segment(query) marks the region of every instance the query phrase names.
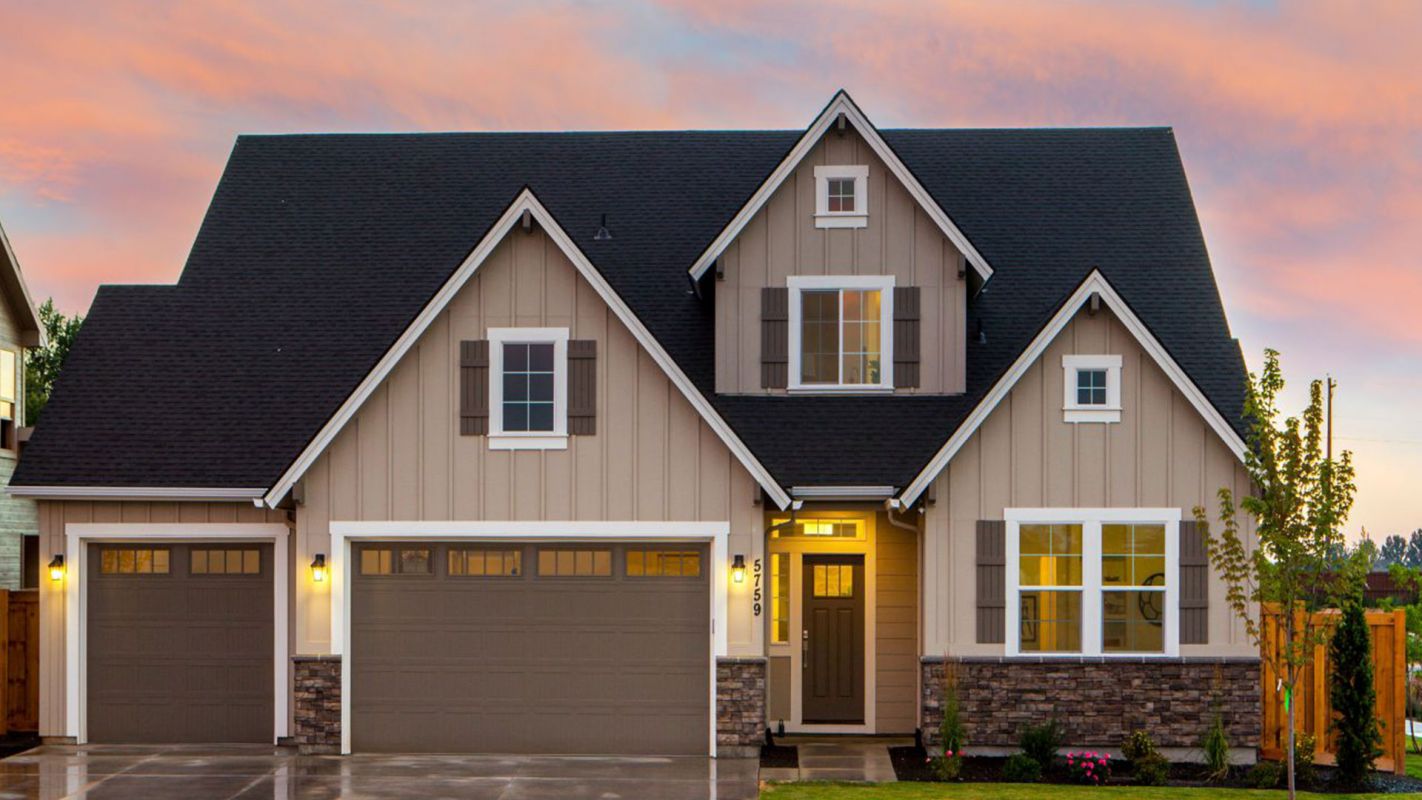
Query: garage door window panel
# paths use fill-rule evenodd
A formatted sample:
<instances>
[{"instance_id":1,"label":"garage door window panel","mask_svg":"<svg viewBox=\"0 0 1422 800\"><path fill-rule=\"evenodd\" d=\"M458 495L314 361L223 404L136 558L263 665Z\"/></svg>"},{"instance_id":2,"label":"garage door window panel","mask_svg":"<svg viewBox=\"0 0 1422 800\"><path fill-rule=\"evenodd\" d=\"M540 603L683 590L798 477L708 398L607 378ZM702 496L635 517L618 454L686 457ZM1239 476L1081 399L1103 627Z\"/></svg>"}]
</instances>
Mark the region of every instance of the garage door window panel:
<instances>
[{"instance_id":1,"label":"garage door window panel","mask_svg":"<svg viewBox=\"0 0 1422 800\"><path fill-rule=\"evenodd\" d=\"M514 549L459 548L451 548L448 553L448 574L457 577L520 577L522 573L522 551Z\"/></svg>"},{"instance_id":2,"label":"garage door window panel","mask_svg":"<svg viewBox=\"0 0 1422 800\"><path fill-rule=\"evenodd\" d=\"M611 562L611 549L561 549L545 548L538 551L538 577L612 577Z\"/></svg>"},{"instance_id":3,"label":"garage door window panel","mask_svg":"<svg viewBox=\"0 0 1422 800\"><path fill-rule=\"evenodd\" d=\"M168 574L170 569L170 555L168 549L158 548L109 548L103 550L100 560L100 570L101 574L124 575L141 575Z\"/></svg>"},{"instance_id":4,"label":"garage door window panel","mask_svg":"<svg viewBox=\"0 0 1422 800\"><path fill-rule=\"evenodd\" d=\"M190 560L190 572L194 575L216 576L225 575L261 575L261 562L260 551L253 549L202 549L196 548L191 551Z\"/></svg>"},{"instance_id":5,"label":"garage door window panel","mask_svg":"<svg viewBox=\"0 0 1422 800\"><path fill-rule=\"evenodd\" d=\"M431 549L427 547L365 547L360 550L360 574L367 576L429 576L433 574L433 562Z\"/></svg>"},{"instance_id":6,"label":"garage door window panel","mask_svg":"<svg viewBox=\"0 0 1422 800\"><path fill-rule=\"evenodd\" d=\"M701 574L701 564L700 553L695 551L651 549L629 549L626 554L626 573L629 577L642 578L698 578Z\"/></svg>"}]
</instances>

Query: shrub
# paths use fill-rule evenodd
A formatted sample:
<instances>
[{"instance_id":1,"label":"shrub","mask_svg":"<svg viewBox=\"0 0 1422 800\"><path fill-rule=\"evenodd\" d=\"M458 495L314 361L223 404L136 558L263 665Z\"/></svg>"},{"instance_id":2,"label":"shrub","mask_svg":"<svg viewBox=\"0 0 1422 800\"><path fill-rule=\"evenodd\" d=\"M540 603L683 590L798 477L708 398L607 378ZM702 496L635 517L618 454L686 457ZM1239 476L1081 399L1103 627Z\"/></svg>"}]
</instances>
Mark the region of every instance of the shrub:
<instances>
[{"instance_id":1,"label":"shrub","mask_svg":"<svg viewBox=\"0 0 1422 800\"><path fill-rule=\"evenodd\" d=\"M1345 602L1340 623L1334 632L1330 644L1331 677L1330 698L1333 709L1339 716L1331 723L1336 736L1336 762L1339 783L1347 787L1358 787L1364 784L1374 767L1374 761L1380 754L1381 735L1375 715L1376 695L1373 677L1370 631L1360 599L1355 597Z\"/></svg>"},{"instance_id":2,"label":"shrub","mask_svg":"<svg viewBox=\"0 0 1422 800\"><path fill-rule=\"evenodd\" d=\"M1044 770L1051 766L1064 739L1064 732L1055 718L1040 725L1028 725L1022 731L1019 737L1019 744L1024 754L1033 759Z\"/></svg>"},{"instance_id":3,"label":"shrub","mask_svg":"<svg viewBox=\"0 0 1422 800\"><path fill-rule=\"evenodd\" d=\"M1283 780L1284 772L1284 766L1281 762L1273 761L1258 761L1249 771L1246 779L1249 786L1258 789L1272 789L1278 787Z\"/></svg>"},{"instance_id":4,"label":"shrub","mask_svg":"<svg viewBox=\"0 0 1422 800\"><path fill-rule=\"evenodd\" d=\"M1316 736L1311 733L1300 733L1296 735L1295 750L1295 773L1296 785L1305 787L1311 786L1315 779L1314 767L1315 751L1317 744Z\"/></svg>"},{"instance_id":5,"label":"shrub","mask_svg":"<svg viewBox=\"0 0 1422 800\"><path fill-rule=\"evenodd\" d=\"M1133 760L1135 784L1142 786L1163 786L1168 782L1169 772L1169 760L1155 751Z\"/></svg>"},{"instance_id":6,"label":"shrub","mask_svg":"<svg viewBox=\"0 0 1422 800\"><path fill-rule=\"evenodd\" d=\"M939 781L953 781L958 779L963 765L963 749L966 744L966 736L961 716L957 677L951 665L947 665L949 669L945 670L943 717L939 730L943 750L941 755L931 759L931 767Z\"/></svg>"},{"instance_id":7,"label":"shrub","mask_svg":"<svg viewBox=\"0 0 1422 800\"><path fill-rule=\"evenodd\" d=\"M1011 783L1034 783L1040 780L1042 769L1040 764L1033 758L1023 753L1017 753L1009 757L1003 765L1003 781Z\"/></svg>"},{"instance_id":8,"label":"shrub","mask_svg":"<svg viewBox=\"0 0 1422 800\"><path fill-rule=\"evenodd\" d=\"M1157 753L1156 747L1148 732L1142 729L1137 729L1127 736L1122 745L1122 754L1129 760L1134 763Z\"/></svg>"},{"instance_id":9,"label":"shrub","mask_svg":"<svg viewBox=\"0 0 1422 800\"><path fill-rule=\"evenodd\" d=\"M1225 732L1221 715L1216 713L1210 726L1207 730L1201 743L1206 769L1205 780L1216 782L1227 779L1229 771L1229 742Z\"/></svg>"},{"instance_id":10,"label":"shrub","mask_svg":"<svg viewBox=\"0 0 1422 800\"><path fill-rule=\"evenodd\" d=\"M1078 783L1089 785L1103 785L1109 781L1111 772L1109 755L1103 752L1089 751L1069 752L1066 757L1066 765L1068 773L1072 780Z\"/></svg>"}]
</instances>

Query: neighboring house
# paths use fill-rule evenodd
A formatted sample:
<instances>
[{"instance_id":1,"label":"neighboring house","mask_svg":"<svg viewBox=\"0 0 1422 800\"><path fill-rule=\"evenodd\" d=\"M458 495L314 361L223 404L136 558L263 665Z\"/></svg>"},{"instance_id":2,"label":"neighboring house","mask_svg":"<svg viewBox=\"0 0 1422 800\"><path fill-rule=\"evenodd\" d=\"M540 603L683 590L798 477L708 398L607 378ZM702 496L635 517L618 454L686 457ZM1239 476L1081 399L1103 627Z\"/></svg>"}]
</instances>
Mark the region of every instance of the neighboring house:
<instances>
[{"instance_id":1,"label":"neighboring house","mask_svg":"<svg viewBox=\"0 0 1422 800\"><path fill-rule=\"evenodd\" d=\"M1225 486L1246 491L1241 415L1246 368L1226 321L1171 130L879 130L840 92L805 131L241 136L177 285L102 287L11 490L41 502L44 559L63 557L64 573L42 588L42 734L81 742L293 740L307 749L353 751L742 754L782 724L787 731L903 734L936 727L946 671L956 674L975 747L1014 747L1019 726L1057 715L1075 743L1115 746L1128 727L1146 727L1164 747L1194 747L1216 707L1223 710L1233 743L1251 753L1259 731L1258 657L1209 572L1191 510Z\"/></svg>"},{"instance_id":2,"label":"neighboring house","mask_svg":"<svg viewBox=\"0 0 1422 800\"><path fill-rule=\"evenodd\" d=\"M28 290L18 260L4 231L0 226L0 485L8 484L15 469L21 449L25 419L24 357L27 347L44 346L44 329ZM0 494L0 589L34 588L37 584L38 536L39 531L36 504L32 499Z\"/></svg>"}]
</instances>

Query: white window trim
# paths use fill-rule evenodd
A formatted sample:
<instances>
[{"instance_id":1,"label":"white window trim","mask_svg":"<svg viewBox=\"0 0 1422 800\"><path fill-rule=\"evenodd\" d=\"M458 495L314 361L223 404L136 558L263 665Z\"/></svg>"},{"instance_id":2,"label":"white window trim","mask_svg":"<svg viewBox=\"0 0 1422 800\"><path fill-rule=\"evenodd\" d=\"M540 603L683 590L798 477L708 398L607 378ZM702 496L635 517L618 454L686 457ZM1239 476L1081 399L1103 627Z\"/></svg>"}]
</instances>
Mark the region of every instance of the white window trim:
<instances>
[{"instance_id":1,"label":"white window trim","mask_svg":"<svg viewBox=\"0 0 1422 800\"><path fill-rule=\"evenodd\" d=\"M489 404L490 423L488 445L492 450L559 450L567 448L567 346L569 335L569 328L489 328L490 355ZM523 344L553 343L554 347L554 429L550 432L510 432L503 429L502 403L503 371L503 345L508 343Z\"/></svg>"},{"instance_id":2,"label":"white window trim","mask_svg":"<svg viewBox=\"0 0 1422 800\"><path fill-rule=\"evenodd\" d=\"M790 290L789 307L789 336L788 391L804 393L876 393L893 391L893 297L896 279L891 275L868 276L790 276L786 282ZM802 384L801 379L801 327L802 315L801 292L805 290L824 290L828 289L851 290L876 289L881 290L881 380L877 384ZM841 334L840 343L842 350L843 338ZM840 322L843 327L842 308Z\"/></svg>"},{"instance_id":3,"label":"white window trim","mask_svg":"<svg viewBox=\"0 0 1422 800\"><path fill-rule=\"evenodd\" d=\"M1005 581L1006 587L1005 653L1009 657L1037 658L1048 657L1126 659L1173 658L1179 655L1179 531L1182 510L1177 508L1008 508L1004 514L1007 529ZM1102 627L1101 528L1103 523L1164 524L1166 537L1166 565L1164 653L1104 653L1101 644ZM1019 646L1019 527L1023 524L1081 524L1083 533L1082 628L1082 651L1066 653L1021 652Z\"/></svg>"},{"instance_id":4,"label":"white window trim","mask_svg":"<svg viewBox=\"0 0 1422 800\"><path fill-rule=\"evenodd\" d=\"M859 228L867 226L868 213L867 200L867 187L868 169L867 165L833 165L814 167L814 174L816 189L816 201L815 224L817 228ZM828 209L828 193L829 179L850 178L855 180L854 212L833 212Z\"/></svg>"},{"instance_id":5,"label":"white window trim","mask_svg":"<svg viewBox=\"0 0 1422 800\"><path fill-rule=\"evenodd\" d=\"M1120 355L1063 355L1062 360L1064 372L1064 421L1070 423L1119 423L1121 418L1121 381L1122 359ZM1084 405L1077 402L1077 373L1084 370L1105 370L1107 374L1107 405Z\"/></svg>"}]
</instances>

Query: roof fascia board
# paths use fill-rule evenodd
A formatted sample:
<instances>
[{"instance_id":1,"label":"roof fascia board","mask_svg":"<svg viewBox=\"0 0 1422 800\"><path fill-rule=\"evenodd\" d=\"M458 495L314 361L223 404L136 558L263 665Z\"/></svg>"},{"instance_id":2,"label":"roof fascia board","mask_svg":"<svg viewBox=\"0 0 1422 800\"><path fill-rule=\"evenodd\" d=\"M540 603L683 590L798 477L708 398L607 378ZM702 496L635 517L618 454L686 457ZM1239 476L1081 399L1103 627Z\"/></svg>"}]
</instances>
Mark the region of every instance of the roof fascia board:
<instances>
[{"instance_id":1,"label":"roof fascia board","mask_svg":"<svg viewBox=\"0 0 1422 800\"><path fill-rule=\"evenodd\" d=\"M7 276L18 289L19 298L9 298L12 309L22 303L24 309L18 309L29 326L21 326L23 330L33 332L33 340L25 342L26 346L44 347L48 344L44 326L38 315L37 309L30 294L18 261L7 235L2 227L0 227L0 244L6 264Z\"/></svg>"},{"instance_id":2,"label":"roof fascia board","mask_svg":"<svg viewBox=\"0 0 1422 800\"><path fill-rule=\"evenodd\" d=\"M914 480L904 490L900 497L903 505L912 505L1005 398L1016 384L1072 319L1092 294L1098 294L1126 328L1240 461L1244 461L1247 448L1243 440L1098 270L1093 270L1067 300Z\"/></svg>"},{"instance_id":3,"label":"roof fascia board","mask_svg":"<svg viewBox=\"0 0 1422 800\"><path fill-rule=\"evenodd\" d=\"M11 496L38 499L106 500L113 499L138 500L213 501L258 500L264 496L266 488L204 488L182 487L42 486L12 485L5 488L5 492Z\"/></svg>"},{"instance_id":4,"label":"roof fascia board","mask_svg":"<svg viewBox=\"0 0 1422 800\"><path fill-rule=\"evenodd\" d=\"M689 272L694 280L699 280L725 249L743 230L828 130L841 113L845 116L925 212L962 253L984 282L991 277L993 270L984 258L881 136L873 125L845 91L840 89L780 163L691 267Z\"/></svg>"},{"instance_id":5,"label":"roof fascia board","mask_svg":"<svg viewBox=\"0 0 1422 800\"><path fill-rule=\"evenodd\" d=\"M530 189L525 188L393 344L262 499L267 506L274 508L313 464L371 395L519 221L525 211L531 214L634 336L664 371L684 396L773 500L783 509L790 503L790 498L662 347L555 220Z\"/></svg>"},{"instance_id":6,"label":"roof fascia board","mask_svg":"<svg viewBox=\"0 0 1422 800\"><path fill-rule=\"evenodd\" d=\"M882 500L892 497L897 487L889 486L869 486L797 486L791 487L791 496L796 499L808 500L819 499L858 500Z\"/></svg>"}]
</instances>

